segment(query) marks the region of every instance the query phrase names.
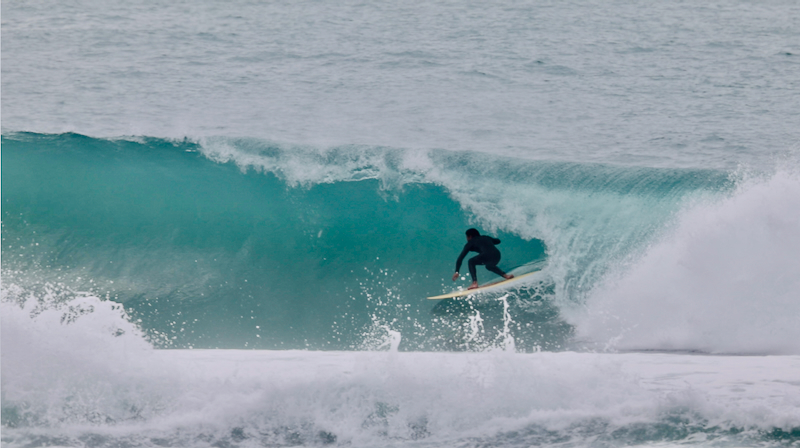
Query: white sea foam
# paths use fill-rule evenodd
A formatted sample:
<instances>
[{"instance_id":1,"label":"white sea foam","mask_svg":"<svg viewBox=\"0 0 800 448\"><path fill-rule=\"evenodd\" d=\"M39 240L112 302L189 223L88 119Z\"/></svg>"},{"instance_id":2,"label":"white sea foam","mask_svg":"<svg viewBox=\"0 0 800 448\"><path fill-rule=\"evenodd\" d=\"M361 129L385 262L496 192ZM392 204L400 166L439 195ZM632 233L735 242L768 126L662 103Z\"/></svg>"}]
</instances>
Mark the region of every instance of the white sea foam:
<instances>
[{"instance_id":1,"label":"white sea foam","mask_svg":"<svg viewBox=\"0 0 800 448\"><path fill-rule=\"evenodd\" d=\"M213 350L151 350L125 322L115 304L87 297L74 300L70 307L92 310L76 314L75 320L61 321L69 307L38 311L3 301L2 367L5 446L22 446L33 440L60 440L59 444L73 445L89 436L102 446L130 440L146 446L158 444L206 446L234 442L243 446L295 443L312 444L333 442L354 446L421 444L444 447L456 443L525 444L555 436L579 445L597 437L623 437L627 428L667 425L671 415L685 426L752 431L800 426L800 395L795 375L800 365L799 357L702 357L686 355L545 353L521 354L505 351L479 353L326 352ZM116 336L122 326L132 332Z\"/></svg>"},{"instance_id":2,"label":"white sea foam","mask_svg":"<svg viewBox=\"0 0 800 448\"><path fill-rule=\"evenodd\" d=\"M755 178L743 181L729 198L719 201L694 204L678 215L677 224L641 256L621 267L616 275L612 275L587 298L585 310L573 319L582 337L623 349L669 349L735 353L800 353L800 327L796 324L800 311L800 212L800 178L796 172L781 170L766 179Z\"/></svg>"},{"instance_id":3,"label":"white sea foam","mask_svg":"<svg viewBox=\"0 0 800 448\"><path fill-rule=\"evenodd\" d=\"M91 296L79 294L66 300L52 289L37 296L30 293L19 294L21 289L4 283L2 299L2 378L4 425L10 420L17 420L11 425L58 426L64 424L106 424L131 419L152 417L157 410L167 405L168 390L175 385L169 376L151 375L153 371L165 372L152 357L154 351L136 326L130 322L121 304Z\"/></svg>"}]
</instances>

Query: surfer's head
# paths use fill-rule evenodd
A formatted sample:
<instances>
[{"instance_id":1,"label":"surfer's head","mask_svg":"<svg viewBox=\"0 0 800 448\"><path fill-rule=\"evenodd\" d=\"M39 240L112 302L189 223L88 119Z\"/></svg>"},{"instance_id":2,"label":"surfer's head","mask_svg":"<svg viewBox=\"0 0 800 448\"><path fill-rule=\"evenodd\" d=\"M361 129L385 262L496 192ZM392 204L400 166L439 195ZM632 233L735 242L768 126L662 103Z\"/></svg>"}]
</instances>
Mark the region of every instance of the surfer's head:
<instances>
[{"instance_id":1,"label":"surfer's head","mask_svg":"<svg viewBox=\"0 0 800 448\"><path fill-rule=\"evenodd\" d=\"M467 240L469 240L472 238L480 236L480 234L478 230L474 228L471 228L467 230L466 233Z\"/></svg>"}]
</instances>

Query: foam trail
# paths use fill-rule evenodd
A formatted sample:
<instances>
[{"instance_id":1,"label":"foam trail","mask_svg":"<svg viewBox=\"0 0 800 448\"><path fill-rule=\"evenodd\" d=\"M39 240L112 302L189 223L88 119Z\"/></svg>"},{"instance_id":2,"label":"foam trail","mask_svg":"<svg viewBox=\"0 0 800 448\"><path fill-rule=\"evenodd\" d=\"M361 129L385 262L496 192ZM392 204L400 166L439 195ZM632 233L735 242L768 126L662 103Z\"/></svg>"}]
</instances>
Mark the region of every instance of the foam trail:
<instances>
[{"instance_id":1,"label":"foam trail","mask_svg":"<svg viewBox=\"0 0 800 448\"><path fill-rule=\"evenodd\" d=\"M797 173L783 170L766 179L744 180L730 197L717 203L702 203L689 207L679 215L677 225L649 248L643 256L623 268L592 293L582 314L574 317L579 336L620 349L663 349L742 353L800 353L800 327L796 324L800 311L800 209L800 178Z\"/></svg>"}]
</instances>

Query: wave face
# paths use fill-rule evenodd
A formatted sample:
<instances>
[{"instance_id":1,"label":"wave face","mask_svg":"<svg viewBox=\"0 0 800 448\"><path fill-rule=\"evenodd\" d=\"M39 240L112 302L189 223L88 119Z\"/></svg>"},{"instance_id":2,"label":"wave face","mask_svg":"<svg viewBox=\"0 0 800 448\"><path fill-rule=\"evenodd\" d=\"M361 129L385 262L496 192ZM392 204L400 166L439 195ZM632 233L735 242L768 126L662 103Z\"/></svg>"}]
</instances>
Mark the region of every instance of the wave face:
<instances>
[{"instance_id":1,"label":"wave face","mask_svg":"<svg viewBox=\"0 0 800 448\"><path fill-rule=\"evenodd\" d=\"M698 170L670 170L527 161L476 154L369 147L310 148L281 145L253 139L209 139L197 142L145 138L106 140L72 134L50 135L17 133L3 138L3 278L24 292L8 293L22 301L26 291L84 291L120 302L156 346L178 348L300 348L354 350L385 344L391 334L400 334L400 350L440 350L483 349L513 340L518 351L558 350L574 346L575 312L586 307L588 294L611 271L643 253L689 203L725 197L736 189L726 173ZM455 287L449 277L470 225L501 238L502 268L544 266L536 278L504 296L434 303L423 298ZM494 275L479 267L478 277L484 282Z\"/></svg>"}]
</instances>

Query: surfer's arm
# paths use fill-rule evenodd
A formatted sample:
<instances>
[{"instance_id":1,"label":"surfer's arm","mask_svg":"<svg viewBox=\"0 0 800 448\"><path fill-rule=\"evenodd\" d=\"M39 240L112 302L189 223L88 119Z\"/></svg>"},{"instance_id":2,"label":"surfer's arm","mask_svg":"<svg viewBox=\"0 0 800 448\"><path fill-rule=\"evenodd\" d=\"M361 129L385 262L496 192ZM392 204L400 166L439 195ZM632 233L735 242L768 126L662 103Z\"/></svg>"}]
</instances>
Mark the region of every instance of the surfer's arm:
<instances>
[{"instance_id":1,"label":"surfer's arm","mask_svg":"<svg viewBox=\"0 0 800 448\"><path fill-rule=\"evenodd\" d=\"M469 243L467 243L458 258L456 264L455 271L457 275L460 270L460 268L462 264L463 260L469 251Z\"/></svg>"},{"instance_id":2,"label":"surfer's arm","mask_svg":"<svg viewBox=\"0 0 800 448\"><path fill-rule=\"evenodd\" d=\"M496 238L492 238L492 241L494 245L497 245L501 243L501 240Z\"/></svg>"}]
</instances>

